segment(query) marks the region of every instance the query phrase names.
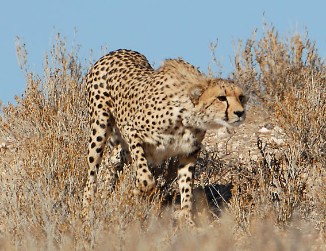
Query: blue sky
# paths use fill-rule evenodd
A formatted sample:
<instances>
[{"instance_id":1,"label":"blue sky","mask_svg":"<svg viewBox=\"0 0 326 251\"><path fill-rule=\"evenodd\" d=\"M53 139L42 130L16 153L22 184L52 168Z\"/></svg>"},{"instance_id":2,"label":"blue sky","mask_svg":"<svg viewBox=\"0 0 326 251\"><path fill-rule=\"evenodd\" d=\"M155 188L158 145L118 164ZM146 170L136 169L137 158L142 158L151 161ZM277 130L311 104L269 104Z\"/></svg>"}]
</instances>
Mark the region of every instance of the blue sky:
<instances>
[{"instance_id":1,"label":"blue sky","mask_svg":"<svg viewBox=\"0 0 326 251\"><path fill-rule=\"evenodd\" d=\"M320 0L245 0L230 0L226 1L208 0L195 1L191 0L128 0L95 0L91 1L81 0L58 0L54 1L42 0L9 0L1 2L0 28L0 99L4 105L14 100L14 95L21 95L26 87L26 82L17 62L15 43L17 35L25 42L28 53L28 65L33 71L41 73L44 56L50 49L58 32L67 39L68 45L72 43L77 29L76 42L81 45L79 57L88 59L92 49L94 60L103 54L102 46L107 46L109 50L124 48L136 50L144 54L150 62L158 66L160 62L166 58L182 57L205 72L212 59L210 48L210 43L218 40L216 55L223 67L225 76L232 70L231 60L234 55L234 43L239 39L245 40L250 37L254 29L262 30L264 18L268 23L272 23L283 37L296 31L303 34L307 28L311 39L316 41L320 56L325 59L326 51L326 0Z\"/></svg>"}]
</instances>

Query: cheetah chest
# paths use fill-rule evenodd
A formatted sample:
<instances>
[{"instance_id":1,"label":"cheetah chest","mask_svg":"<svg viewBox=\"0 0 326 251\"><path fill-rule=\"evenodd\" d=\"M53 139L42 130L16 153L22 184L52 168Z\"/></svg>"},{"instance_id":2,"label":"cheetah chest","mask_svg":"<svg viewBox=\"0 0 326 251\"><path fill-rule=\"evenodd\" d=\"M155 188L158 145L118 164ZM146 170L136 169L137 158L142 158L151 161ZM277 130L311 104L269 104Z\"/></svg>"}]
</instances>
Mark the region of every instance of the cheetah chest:
<instances>
[{"instance_id":1,"label":"cheetah chest","mask_svg":"<svg viewBox=\"0 0 326 251\"><path fill-rule=\"evenodd\" d=\"M199 149L200 148L201 140L202 133L194 132L194 130L186 128L179 128L179 130L172 134L162 134L158 136L156 140L153 140L153 138L144 138L144 149L145 155L147 159L150 164L157 165L168 159L168 158L180 155L187 155Z\"/></svg>"}]
</instances>

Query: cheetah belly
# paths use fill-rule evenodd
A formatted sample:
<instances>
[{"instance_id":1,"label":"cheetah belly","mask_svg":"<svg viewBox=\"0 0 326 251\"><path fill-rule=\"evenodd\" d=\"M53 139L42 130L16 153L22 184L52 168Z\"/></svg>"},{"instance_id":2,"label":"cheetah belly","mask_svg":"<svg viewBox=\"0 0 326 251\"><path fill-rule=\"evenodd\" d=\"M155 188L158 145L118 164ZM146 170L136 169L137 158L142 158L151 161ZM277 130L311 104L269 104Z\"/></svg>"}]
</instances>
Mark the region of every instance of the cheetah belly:
<instances>
[{"instance_id":1,"label":"cheetah belly","mask_svg":"<svg viewBox=\"0 0 326 251\"><path fill-rule=\"evenodd\" d=\"M182 154L189 154L197 150L200 144L195 136L189 129L185 129L175 134L166 134L160 135L160 141L154 141L154 143L152 139L145 139L144 142L145 143L144 148L146 158L149 163L153 165L157 165L161 163L169 158Z\"/></svg>"}]
</instances>

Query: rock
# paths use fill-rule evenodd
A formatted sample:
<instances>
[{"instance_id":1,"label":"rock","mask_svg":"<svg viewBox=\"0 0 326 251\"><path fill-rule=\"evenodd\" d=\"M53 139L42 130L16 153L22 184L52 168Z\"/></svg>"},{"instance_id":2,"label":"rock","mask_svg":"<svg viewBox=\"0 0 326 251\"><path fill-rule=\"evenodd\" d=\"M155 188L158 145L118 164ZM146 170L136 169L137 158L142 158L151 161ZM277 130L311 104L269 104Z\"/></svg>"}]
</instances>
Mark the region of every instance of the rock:
<instances>
[{"instance_id":1,"label":"rock","mask_svg":"<svg viewBox=\"0 0 326 251\"><path fill-rule=\"evenodd\" d=\"M284 140L282 139L278 139L274 137L271 137L271 140L278 145L280 145L284 144Z\"/></svg>"},{"instance_id":2,"label":"rock","mask_svg":"<svg viewBox=\"0 0 326 251\"><path fill-rule=\"evenodd\" d=\"M259 131L261 133L269 133L272 131L266 128L267 127L262 127Z\"/></svg>"}]
</instances>

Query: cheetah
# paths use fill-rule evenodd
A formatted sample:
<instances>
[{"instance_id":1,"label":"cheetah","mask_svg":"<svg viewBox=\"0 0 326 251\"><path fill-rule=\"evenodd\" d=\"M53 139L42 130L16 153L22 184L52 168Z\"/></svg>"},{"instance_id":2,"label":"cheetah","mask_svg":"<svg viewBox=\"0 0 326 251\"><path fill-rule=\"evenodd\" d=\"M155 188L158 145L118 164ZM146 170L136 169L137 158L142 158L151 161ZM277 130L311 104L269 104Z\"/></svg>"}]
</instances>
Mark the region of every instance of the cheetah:
<instances>
[{"instance_id":1,"label":"cheetah","mask_svg":"<svg viewBox=\"0 0 326 251\"><path fill-rule=\"evenodd\" d=\"M131 164L136 174L136 190L143 193L150 193L155 188L155 181L148 166L156 166L170 157L177 157L179 162L177 177L181 198L181 211L186 219L192 224L192 191L194 171L197 156L201 148L201 143L207 130L238 123L244 120L245 115L244 104L245 98L242 89L228 80L208 78L192 65L181 59L168 59L157 69L152 68L145 56L135 51L121 49L112 52L99 59L88 72L85 79L88 96L88 105L90 116L90 125L91 129L88 148L88 180L85 187L83 204L85 208L89 207L92 203L97 186L97 175L102 159L105 144L110 150L119 145L121 146L120 157L121 165Z\"/></svg>"}]
</instances>

